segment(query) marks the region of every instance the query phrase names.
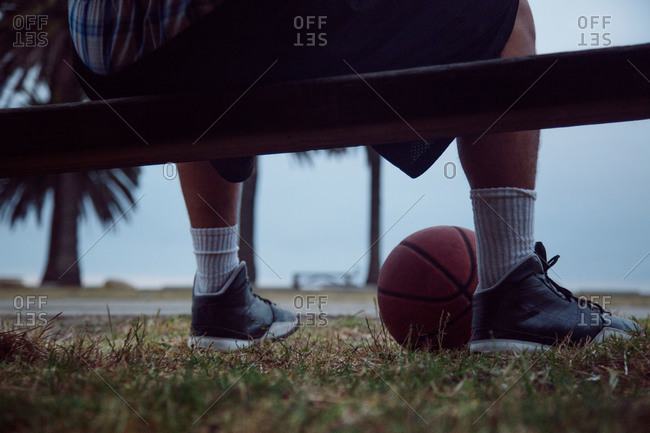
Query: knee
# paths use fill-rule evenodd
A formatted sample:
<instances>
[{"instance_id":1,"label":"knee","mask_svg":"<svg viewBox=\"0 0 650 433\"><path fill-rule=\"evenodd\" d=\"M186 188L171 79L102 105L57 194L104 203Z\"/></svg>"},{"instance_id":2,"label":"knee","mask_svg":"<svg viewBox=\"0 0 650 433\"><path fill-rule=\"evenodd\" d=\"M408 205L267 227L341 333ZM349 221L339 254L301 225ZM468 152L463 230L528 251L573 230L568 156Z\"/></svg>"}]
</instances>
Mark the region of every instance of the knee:
<instances>
[{"instance_id":1,"label":"knee","mask_svg":"<svg viewBox=\"0 0 650 433\"><path fill-rule=\"evenodd\" d=\"M501 58L510 57L516 57L530 55L536 54L535 45L536 37L535 26L532 11L527 0L520 0L516 18L512 32L501 54Z\"/></svg>"}]
</instances>

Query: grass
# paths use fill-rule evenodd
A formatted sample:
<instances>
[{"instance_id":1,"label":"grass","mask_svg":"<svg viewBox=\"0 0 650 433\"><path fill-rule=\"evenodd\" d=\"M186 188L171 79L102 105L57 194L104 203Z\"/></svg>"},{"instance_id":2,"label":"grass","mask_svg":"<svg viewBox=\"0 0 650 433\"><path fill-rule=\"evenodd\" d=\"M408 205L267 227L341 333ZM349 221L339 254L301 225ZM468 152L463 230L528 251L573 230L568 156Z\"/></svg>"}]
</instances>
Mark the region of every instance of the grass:
<instances>
[{"instance_id":1,"label":"grass","mask_svg":"<svg viewBox=\"0 0 650 433\"><path fill-rule=\"evenodd\" d=\"M543 353L519 355L471 355L467 349L434 353L402 351L386 334L380 322L348 317L333 319L324 327L304 327L286 341L260 345L235 353L226 354L188 349L185 341L189 326L188 316L104 320L85 323L56 319L42 327L18 330L6 324L0 334L0 420L3 431L32 432L290 432L425 431L448 432L495 432L645 431L650 423L650 340L639 335L628 341L612 341L599 347L561 348Z\"/></svg>"}]
</instances>

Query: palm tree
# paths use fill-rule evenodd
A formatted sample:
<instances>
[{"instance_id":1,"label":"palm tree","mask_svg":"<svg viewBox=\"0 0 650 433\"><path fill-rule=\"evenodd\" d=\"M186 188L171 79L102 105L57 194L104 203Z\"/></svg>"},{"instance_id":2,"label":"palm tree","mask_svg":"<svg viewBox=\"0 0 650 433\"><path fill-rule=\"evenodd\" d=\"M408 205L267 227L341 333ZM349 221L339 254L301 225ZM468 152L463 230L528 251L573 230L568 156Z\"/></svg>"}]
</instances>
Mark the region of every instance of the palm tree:
<instances>
[{"instance_id":1,"label":"palm tree","mask_svg":"<svg viewBox=\"0 0 650 433\"><path fill-rule=\"evenodd\" d=\"M67 0L0 0L0 86L4 92L15 93L26 92L33 103L34 97L34 83L46 84L50 93L49 102L47 97L41 101L50 103L79 101L85 96L74 74L62 59L70 59L72 52L72 42L68 28ZM27 17L42 17L29 22Z\"/></svg>"},{"instance_id":2,"label":"palm tree","mask_svg":"<svg viewBox=\"0 0 650 433\"><path fill-rule=\"evenodd\" d=\"M52 194L53 206L48 260L42 281L43 285L80 285L81 281L78 263L77 236L77 224L86 214L86 208L90 205L102 223L107 224L119 217L135 203L132 194L138 184L139 168L128 168L9 179L0 179L0 219L8 218L12 226L17 222L23 220L32 209L36 212L37 221L41 221L42 210L48 196ZM85 97L73 73L63 59L70 59L73 47L68 28L66 0L0 0L0 88L3 95L10 95L2 105L30 105L80 101ZM30 22L27 17L41 17Z\"/></svg>"},{"instance_id":3,"label":"palm tree","mask_svg":"<svg viewBox=\"0 0 650 433\"><path fill-rule=\"evenodd\" d=\"M101 222L107 225L123 215L126 220L130 214L125 212L134 202L132 192L138 185L139 168L119 169L37 176L22 178L0 179L0 219L9 219L11 226L24 219L32 209L36 212L37 220L40 225L42 218L42 210L49 194L53 196L53 203L48 260L42 280L42 285L81 286L77 240L78 222L86 216L89 204Z\"/></svg>"}]
</instances>

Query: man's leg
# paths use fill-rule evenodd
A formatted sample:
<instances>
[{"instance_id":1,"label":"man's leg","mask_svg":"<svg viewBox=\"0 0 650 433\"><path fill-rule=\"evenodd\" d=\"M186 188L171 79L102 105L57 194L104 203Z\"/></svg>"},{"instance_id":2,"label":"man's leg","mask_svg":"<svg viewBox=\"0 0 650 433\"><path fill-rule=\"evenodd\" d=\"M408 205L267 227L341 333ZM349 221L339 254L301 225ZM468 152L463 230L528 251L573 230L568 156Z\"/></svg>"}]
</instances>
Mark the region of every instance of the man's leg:
<instances>
[{"instance_id":1,"label":"man's leg","mask_svg":"<svg viewBox=\"0 0 650 433\"><path fill-rule=\"evenodd\" d=\"M219 292L226 281L239 264L238 252L239 246L237 217L239 208L240 192L240 184L228 182L221 177L208 161L191 163L182 163L177 165L183 194L191 225L191 232L197 264L195 288L198 293Z\"/></svg>"},{"instance_id":2,"label":"man's leg","mask_svg":"<svg viewBox=\"0 0 650 433\"><path fill-rule=\"evenodd\" d=\"M192 228L228 227L236 225L239 208L240 184L228 182L221 177L208 161L201 162L181 163L177 164L183 194Z\"/></svg>"},{"instance_id":3,"label":"man's leg","mask_svg":"<svg viewBox=\"0 0 650 433\"><path fill-rule=\"evenodd\" d=\"M559 256L547 260L544 247L534 242L533 229L536 173L539 142L539 130L511 133L459 138L459 153L464 170L470 183L476 233L479 276L479 285L473 299L472 339L469 349L473 351L516 351L545 348L565 339L568 343L592 340L599 342L612 335L629 339L628 332L641 330L636 322L611 315L595 304L579 302L570 292L554 283L546 274ZM521 0L513 31L502 53L502 57L513 57L535 54L535 33L532 15L527 0Z\"/></svg>"},{"instance_id":4,"label":"man's leg","mask_svg":"<svg viewBox=\"0 0 650 433\"><path fill-rule=\"evenodd\" d=\"M524 131L520 132L486 135L482 137L463 137L458 139L459 156L472 190L472 197L477 235L479 267L479 291L491 287L509 270L534 251L533 222L534 194L539 142L539 131ZM521 0L512 33L502 52L502 57L515 57L535 54L535 29L531 10L526 0Z\"/></svg>"},{"instance_id":5,"label":"man's leg","mask_svg":"<svg viewBox=\"0 0 650 433\"><path fill-rule=\"evenodd\" d=\"M295 314L279 307L254 295L251 290L245 264L240 262L238 257L239 243L238 217L242 184L228 182L218 173L209 161L178 164L181 185L190 220L192 237L197 264L197 270L194 284L192 308L192 335L188 342L190 346L197 346L222 351L235 350L265 339L283 338L297 330L298 321Z\"/></svg>"},{"instance_id":6,"label":"man's leg","mask_svg":"<svg viewBox=\"0 0 650 433\"><path fill-rule=\"evenodd\" d=\"M515 187L534 190L535 184L539 138L539 131L524 131L512 133L486 135L477 141L478 137L462 137L457 140L461 162L471 187L475 189L482 188ZM532 13L527 0L521 0L512 33L501 54L502 58L532 55L536 54L535 45L535 29Z\"/></svg>"}]
</instances>

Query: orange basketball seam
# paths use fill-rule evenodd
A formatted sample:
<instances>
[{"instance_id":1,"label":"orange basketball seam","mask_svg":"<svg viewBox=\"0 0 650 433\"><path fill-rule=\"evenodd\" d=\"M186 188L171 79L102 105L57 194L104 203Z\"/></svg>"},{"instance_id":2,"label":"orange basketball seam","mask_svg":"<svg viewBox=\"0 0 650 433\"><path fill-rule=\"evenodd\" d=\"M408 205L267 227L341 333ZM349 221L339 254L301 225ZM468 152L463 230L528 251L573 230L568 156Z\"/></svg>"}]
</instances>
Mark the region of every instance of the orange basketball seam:
<instances>
[{"instance_id":1,"label":"orange basketball seam","mask_svg":"<svg viewBox=\"0 0 650 433\"><path fill-rule=\"evenodd\" d=\"M454 295L442 298L437 298L418 296L416 295L404 294L393 292L383 289L378 288L378 293L383 295L396 297L397 298L412 300L427 302L431 302L435 303L451 301L463 296L463 292L458 292Z\"/></svg>"},{"instance_id":2,"label":"orange basketball seam","mask_svg":"<svg viewBox=\"0 0 650 433\"><path fill-rule=\"evenodd\" d=\"M433 257L416 245L406 241L402 241L399 245L409 248L420 255L425 259L431 264L443 273L450 281L456 285L457 289L462 291L464 285L455 278L446 268L436 261Z\"/></svg>"}]
</instances>

